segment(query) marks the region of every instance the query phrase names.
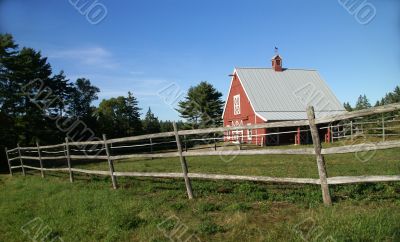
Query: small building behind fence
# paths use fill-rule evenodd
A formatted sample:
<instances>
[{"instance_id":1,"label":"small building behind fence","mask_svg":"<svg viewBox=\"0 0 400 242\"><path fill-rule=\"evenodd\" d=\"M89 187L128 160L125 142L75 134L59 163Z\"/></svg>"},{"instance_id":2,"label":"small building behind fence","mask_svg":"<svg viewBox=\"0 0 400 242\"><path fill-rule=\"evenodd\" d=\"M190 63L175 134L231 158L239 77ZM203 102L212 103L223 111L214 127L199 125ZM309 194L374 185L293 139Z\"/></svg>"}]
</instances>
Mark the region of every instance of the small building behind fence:
<instances>
[{"instance_id":1,"label":"small building behind fence","mask_svg":"<svg viewBox=\"0 0 400 242\"><path fill-rule=\"evenodd\" d=\"M233 72L230 87L224 109L223 115L224 127L241 126L270 122L302 120L307 120L306 108L309 104L315 107L316 118L343 113L345 110L343 106L329 87L316 70L282 68L282 57L277 53L272 59L272 68L235 68ZM244 129L233 130L225 133L225 141L249 143L259 145L295 144L310 143L310 136L309 132L301 127L284 129L280 128L268 129ZM328 135L324 132L330 133L329 128L321 131L321 136Z\"/></svg>"}]
</instances>

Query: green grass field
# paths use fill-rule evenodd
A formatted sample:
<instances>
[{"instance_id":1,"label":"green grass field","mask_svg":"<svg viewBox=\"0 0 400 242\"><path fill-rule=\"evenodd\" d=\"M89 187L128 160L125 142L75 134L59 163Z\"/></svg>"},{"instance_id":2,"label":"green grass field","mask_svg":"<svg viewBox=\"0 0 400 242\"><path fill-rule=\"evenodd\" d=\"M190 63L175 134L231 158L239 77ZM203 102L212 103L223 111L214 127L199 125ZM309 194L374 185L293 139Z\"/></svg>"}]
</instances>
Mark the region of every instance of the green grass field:
<instances>
[{"instance_id":1,"label":"green grass field","mask_svg":"<svg viewBox=\"0 0 400 242\"><path fill-rule=\"evenodd\" d=\"M68 174L55 172L49 172L44 180L38 172L30 171L25 178L19 174L13 177L6 175L0 175L0 241L32 241L49 232L48 240L61 238L66 241L250 241L400 241L400 182L344 185L330 186L334 202L333 207L325 207L322 202L320 187L316 185L298 185L245 182L192 180L195 199L189 201L186 195L184 183L182 179L118 178L119 189L113 191L110 178L76 174L74 184L69 183ZM229 162L225 162L218 157L195 157L187 159L190 172L287 177L318 178L315 156L260 155L262 156L240 156ZM376 152L370 160L362 162L354 154L332 155L326 156L328 176L361 175L389 175L400 174L400 148ZM129 160L115 163L116 171L179 172L181 168L178 158L148 160ZM88 169L109 170L106 162L73 166ZM43 234L37 233L41 229L45 228Z\"/></svg>"}]
</instances>

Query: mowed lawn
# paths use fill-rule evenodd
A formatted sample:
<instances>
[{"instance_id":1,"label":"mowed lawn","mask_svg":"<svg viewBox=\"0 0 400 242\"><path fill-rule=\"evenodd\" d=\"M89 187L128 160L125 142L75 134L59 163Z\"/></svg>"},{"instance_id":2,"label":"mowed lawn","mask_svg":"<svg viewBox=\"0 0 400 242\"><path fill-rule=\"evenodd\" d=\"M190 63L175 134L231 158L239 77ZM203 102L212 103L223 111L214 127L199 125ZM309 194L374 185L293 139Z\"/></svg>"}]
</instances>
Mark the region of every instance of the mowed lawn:
<instances>
[{"instance_id":1,"label":"mowed lawn","mask_svg":"<svg viewBox=\"0 0 400 242\"><path fill-rule=\"evenodd\" d=\"M119 189L112 190L110 177L105 177L76 174L74 184L69 183L68 174L57 172L49 172L44 180L38 172L29 171L25 178L19 174L13 177L6 175L0 175L0 241L31 241L40 238L40 227L49 232L48 241L60 238L65 241L233 241L400 241L400 182L361 184L330 186L334 202L333 207L325 207L322 203L320 187L316 185L301 185L224 181L192 180L195 200L187 200L183 179L118 178ZM318 178L315 156L304 156L260 155L258 156L241 156L231 160L224 160L219 157L196 157L188 158L189 172L286 177ZM368 157L368 154L347 154L326 156L328 176L369 175L400 175L400 149L377 151L368 161L360 161L358 157ZM116 171L177 172L181 171L179 159L158 159L128 160L115 163ZM72 165L87 169L108 170L107 162Z\"/></svg>"},{"instance_id":2,"label":"mowed lawn","mask_svg":"<svg viewBox=\"0 0 400 242\"><path fill-rule=\"evenodd\" d=\"M252 155L232 157L230 156L186 157L189 172L200 173L209 173L258 176L289 177L314 178L318 178L317 163L314 155ZM377 175L400 175L400 149L390 149L386 150L345 154L325 155L328 176L346 176ZM158 158L156 159L134 159L115 162L115 171L121 171L156 172L182 172L179 158ZM108 162L95 163L80 165L76 165L76 167L95 170L101 170L108 171Z\"/></svg>"}]
</instances>

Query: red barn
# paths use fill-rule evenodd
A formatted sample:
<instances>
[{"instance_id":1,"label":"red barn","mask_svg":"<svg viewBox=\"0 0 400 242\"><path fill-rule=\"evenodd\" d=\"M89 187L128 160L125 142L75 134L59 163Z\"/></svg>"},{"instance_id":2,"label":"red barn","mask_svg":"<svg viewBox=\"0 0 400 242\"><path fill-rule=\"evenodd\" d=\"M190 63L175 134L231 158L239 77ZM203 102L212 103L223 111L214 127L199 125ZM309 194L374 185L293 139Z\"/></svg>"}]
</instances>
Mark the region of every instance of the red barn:
<instances>
[{"instance_id":1,"label":"red barn","mask_svg":"<svg viewBox=\"0 0 400 242\"><path fill-rule=\"evenodd\" d=\"M316 70L296 69L287 69L282 67L282 59L279 55L275 55L272 59L272 68L235 68L233 74L223 113L224 126L243 126L268 122L295 120L303 120L307 119L306 109L308 105L313 105L315 109L316 117L319 117L341 113L345 111L342 105L324 81ZM297 144L309 142L308 132L302 132L299 127L295 129L276 129L236 130L225 133L226 140L237 142L242 142L260 145L266 144L297 143ZM273 134L279 132L284 134Z\"/></svg>"}]
</instances>

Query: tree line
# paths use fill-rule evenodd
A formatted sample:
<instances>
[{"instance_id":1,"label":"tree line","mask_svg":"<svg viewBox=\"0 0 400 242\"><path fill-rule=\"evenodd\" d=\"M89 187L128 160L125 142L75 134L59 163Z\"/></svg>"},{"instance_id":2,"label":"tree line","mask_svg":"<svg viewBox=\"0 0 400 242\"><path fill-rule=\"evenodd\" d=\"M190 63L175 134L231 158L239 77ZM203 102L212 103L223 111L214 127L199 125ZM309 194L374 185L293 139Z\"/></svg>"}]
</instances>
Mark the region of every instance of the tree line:
<instances>
[{"instance_id":1,"label":"tree line","mask_svg":"<svg viewBox=\"0 0 400 242\"><path fill-rule=\"evenodd\" d=\"M51 66L46 57L42 55L40 51L27 47L19 48L10 34L0 34L0 146L14 147L18 142L22 145L34 145L36 140L40 140L41 144L51 144L63 142L72 126L85 126L82 130L74 131L76 133L90 132L99 137L104 133L110 138L129 136L151 133L173 131L172 121L161 121L152 111L150 107L146 110L145 117L141 119L141 110L137 99L132 92L128 92L126 96L121 96L102 100L98 106L94 107L93 102L97 100L100 89L92 84L90 80L84 77L71 81L67 78L64 72L54 73ZM177 110L187 122L179 121L177 126L182 129L205 127L213 125L220 125L223 106L222 95L210 84L202 81L198 86L190 88L185 100L180 102Z\"/></svg>"},{"instance_id":2,"label":"tree line","mask_svg":"<svg viewBox=\"0 0 400 242\"><path fill-rule=\"evenodd\" d=\"M376 107L393 103L399 103L400 101L400 87L398 84L394 89L393 91L386 93L386 95L376 102L374 106ZM371 108L372 106L369 100L365 94L359 96L355 104L355 106L352 106L349 102L345 102L344 104L344 108L348 111L353 111Z\"/></svg>"}]
</instances>

